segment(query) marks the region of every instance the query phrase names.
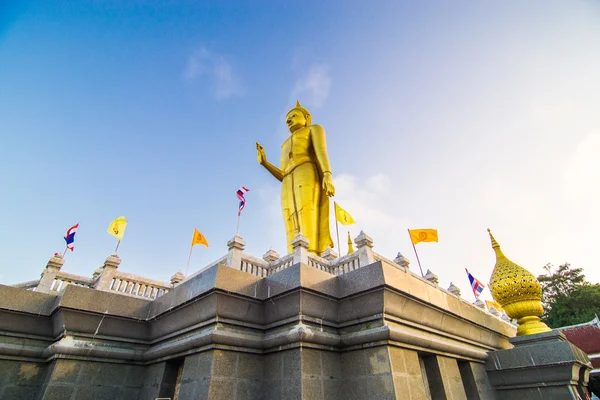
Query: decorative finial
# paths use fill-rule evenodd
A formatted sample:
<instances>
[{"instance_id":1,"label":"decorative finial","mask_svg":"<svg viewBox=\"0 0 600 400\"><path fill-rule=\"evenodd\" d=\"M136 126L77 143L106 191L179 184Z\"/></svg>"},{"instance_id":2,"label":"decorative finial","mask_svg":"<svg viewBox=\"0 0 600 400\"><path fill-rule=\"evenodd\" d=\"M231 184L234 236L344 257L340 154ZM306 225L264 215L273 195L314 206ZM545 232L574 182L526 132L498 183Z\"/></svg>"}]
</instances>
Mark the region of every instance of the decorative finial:
<instances>
[{"instance_id":1,"label":"decorative finial","mask_svg":"<svg viewBox=\"0 0 600 400\"><path fill-rule=\"evenodd\" d=\"M539 317L543 312L541 300L542 291L541 286L534 275L522 267L511 261L502 253L499 245L488 229L493 248L496 254L496 264L489 282L489 288L495 301L499 303L510 318L514 318L518 320L517 336L528 335L550 331L547 325L541 321Z\"/></svg>"},{"instance_id":2,"label":"decorative finial","mask_svg":"<svg viewBox=\"0 0 600 400\"><path fill-rule=\"evenodd\" d=\"M298 100L297 99L296 107L301 108L303 108Z\"/></svg>"},{"instance_id":3,"label":"decorative finial","mask_svg":"<svg viewBox=\"0 0 600 400\"><path fill-rule=\"evenodd\" d=\"M355 251L353 247L352 241L349 230L348 233L348 254L350 254L354 252Z\"/></svg>"},{"instance_id":4,"label":"decorative finial","mask_svg":"<svg viewBox=\"0 0 600 400\"><path fill-rule=\"evenodd\" d=\"M505 257L501 250L500 246L492 234L490 229L488 228L487 230L489 234L491 241L492 247L494 250L496 254L497 258L500 257Z\"/></svg>"}]
</instances>

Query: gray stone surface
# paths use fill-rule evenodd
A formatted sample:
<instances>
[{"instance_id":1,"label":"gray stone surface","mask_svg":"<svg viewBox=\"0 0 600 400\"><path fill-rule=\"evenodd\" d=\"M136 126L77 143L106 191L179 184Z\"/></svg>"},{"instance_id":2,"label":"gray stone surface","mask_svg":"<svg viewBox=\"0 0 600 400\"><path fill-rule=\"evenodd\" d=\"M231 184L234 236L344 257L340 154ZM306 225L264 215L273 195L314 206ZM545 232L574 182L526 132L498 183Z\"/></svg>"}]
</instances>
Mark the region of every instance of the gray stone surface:
<instances>
[{"instance_id":1,"label":"gray stone surface","mask_svg":"<svg viewBox=\"0 0 600 400\"><path fill-rule=\"evenodd\" d=\"M444 392L445 398L451 400L466 400L467 398L463 384L463 383L456 359L438 355L435 357L439 366Z\"/></svg>"},{"instance_id":2,"label":"gray stone surface","mask_svg":"<svg viewBox=\"0 0 600 400\"><path fill-rule=\"evenodd\" d=\"M425 383L428 374L432 383L438 375L445 398L464 398L465 390L486 394L485 381L475 366L461 375L455 359L465 359L460 362L484 361L489 350L510 348L509 338L515 329L411 273L386 262L377 262L341 276L336 276L299 263L263 279L219 264L179 284L155 301L68 285L56 295L46 295L0 286L0 359L4 361L11 384L1 389L0 400L8 399L16 393L36 393L40 399L117 399L169 397L178 388L181 399L290 399L426 398L431 385ZM16 378L16 365L22 362L39 365L41 378L29 385ZM430 373L421 369L418 354L424 354L436 360L437 370Z\"/></svg>"},{"instance_id":3,"label":"gray stone surface","mask_svg":"<svg viewBox=\"0 0 600 400\"><path fill-rule=\"evenodd\" d=\"M484 364L470 361L460 361L458 364L466 395L469 400L494 400L496 397L496 393L489 380L485 368Z\"/></svg>"},{"instance_id":4,"label":"gray stone surface","mask_svg":"<svg viewBox=\"0 0 600 400\"><path fill-rule=\"evenodd\" d=\"M121 398L125 399L124 394L137 398L143 386L144 374L144 367L131 365L93 362L77 360L55 360L49 367L46 387L42 390L40 398L44 400L50 399L55 400L78 399L110 399Z\"/></svg>"},{"instance_id":5,"label":"gray stone surface","mask_svg":"<svg viewBox=\"0 0 600 400\"><path fill-rule=\"evenodd\" d=\"M10 286L0 285L0 306L2 309L11 310L38 315L49 316L53 309L54 309L57 298L56 294L48 294L31 291L19 288L15 288Z\"/></svg>"},{"instance_id":6,"label":"gray stone surface","mask_svg":"<svg viewBox=\"0 0 600 400\"><path fill-rule=\"evenodd\" d=\"M562 333L555 331L538 334L519 337L510 340L516 346L509 350L502 350L491 352L486 364L486 369L491 383L496 390L498 399L512 399L516 398L533 399L577 399L576 395L585 398L587 391L587 374L581 371L592 367L585 353L567 341Z\"/></svg>"},{"instance_id":7,"label":"gray stone surface","mask_svg":"<svg viewBox=\"0 0 600 400\"><path fill-rule=\"evenodd\" d=\"M416 400L427 399L425 385L420 366L417 352L412 350L395 347L389 347L392 372L396 397L408 400Z\"/></svg>"},{"instance_id":8,"label":"gray stone surface","mask_svg":"<svg viewBox=\"0 0 600 400\"><path fill-rule=\"evenodd\" d=\"M395 399L396 395L389 351L387 346L381 346L342 353L341 358L343 379L342 398L347 399L363 399L367 398L388 399Z\"/></svg>"},{"instance_id":9,"label":"gray stone surface","mask_svg":"<svg viewBox=\"0 0 600 400\"><path fill-rule=\"evenodd\" d=\"M44 383L46 378L47 368L45 364L41 363L33 363L4 360L0 360L0 399L34 399L42 389Z\"/></svg>"}]
</instances>

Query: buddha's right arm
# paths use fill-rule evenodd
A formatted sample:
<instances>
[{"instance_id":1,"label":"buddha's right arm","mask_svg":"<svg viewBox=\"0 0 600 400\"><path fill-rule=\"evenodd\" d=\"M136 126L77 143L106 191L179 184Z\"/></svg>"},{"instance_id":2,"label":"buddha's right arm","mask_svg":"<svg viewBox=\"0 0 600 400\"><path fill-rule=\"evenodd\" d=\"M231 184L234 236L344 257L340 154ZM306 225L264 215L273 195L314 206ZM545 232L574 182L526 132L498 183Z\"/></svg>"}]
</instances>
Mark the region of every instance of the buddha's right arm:
<instances>
[{"instance_id":1,"label":"buddha's right arm","mask_svg":"<svg viewBox=\"0 0 600 400\"><path fill-rule=\"evenodd\" d=\"M281 182L283 179L284 175L283 171L275 166L269 162L265 160L263 164L262 164L268 172L270 172L275 178Z\"/></svg>"}]
</instances>

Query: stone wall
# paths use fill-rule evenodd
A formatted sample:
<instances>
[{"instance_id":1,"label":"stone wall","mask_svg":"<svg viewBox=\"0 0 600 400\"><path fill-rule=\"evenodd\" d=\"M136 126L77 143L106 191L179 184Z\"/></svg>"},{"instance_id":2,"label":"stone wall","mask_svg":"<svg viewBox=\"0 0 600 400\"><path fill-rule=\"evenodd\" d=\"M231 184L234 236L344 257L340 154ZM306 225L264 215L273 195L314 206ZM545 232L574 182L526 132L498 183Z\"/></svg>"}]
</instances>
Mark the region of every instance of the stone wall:
<instances>
[{"instance_id":1,"label":"stone wall","mask_svg":"<svg viewBox=\"0 0 600 400\"><path fill-rule=\"evenodd\" d=\"M69 285L54 296L0 285L0 399L152 399L179 395L179 399L428 399L490 399L495 395L483 367L490 351L511 348L508 338L514 336L515 328L401 267L384 262L377 262L339 276L302 264L298 264L263 278L221 265L214 266L184 282L154 301Z\"/></svg>"},{"instance_id":2,"label":"stone wall","mask_svg":"<svg viewBox=\"0 0 600 400\"><path fill-rule=\"evenodd\" d=\"M34 363L22 361L0 360L0 399L35 399L40 392L46 380L47 370L47 366L43 363Z\"/></svg>"}]
</instances>

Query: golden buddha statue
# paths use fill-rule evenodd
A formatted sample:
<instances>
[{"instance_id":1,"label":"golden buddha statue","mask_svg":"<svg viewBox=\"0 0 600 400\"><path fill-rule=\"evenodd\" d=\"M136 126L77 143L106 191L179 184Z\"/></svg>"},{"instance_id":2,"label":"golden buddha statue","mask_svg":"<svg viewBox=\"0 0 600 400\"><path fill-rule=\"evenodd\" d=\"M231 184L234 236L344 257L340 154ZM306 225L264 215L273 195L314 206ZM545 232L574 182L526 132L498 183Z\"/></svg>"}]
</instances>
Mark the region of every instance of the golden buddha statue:
<instances>
[{"instance_id":1,"label":"golden buddha statue","mask_svg":"<svg viewBox=\"0 0 600 400\"><path fill-rule=\"evenodd\" d=\"M310 112L298 103L287 113L286 122L291 134L283 144L281 148L280 168L268 162L264 149L257 141L256 145L258 162L277 179L281 182L281 204L286 232L288 248L288 254L293 251L291 243L299 232L309 239L309 252L319 255L329 247L333 247L329 224L329 198L335 194L326 144L325 130L319 125L313 124Z\"/></svg>"},{"instance_id":2,"label":"golden buddha statue","mask_svg":"<svg viewBox=\"0 0 600 400\"><path fill-rule=\"evenodd\" d=\"M489 282L489 288L495 301L501 305L509 317L518 320L517 336L527 335L551 331L551 329L538 317L544 312L541 301L542 291L541 285L533 274L506 258L489 229L488 230L496 257L496 264Z\"/></svg>"}]
</instances>

